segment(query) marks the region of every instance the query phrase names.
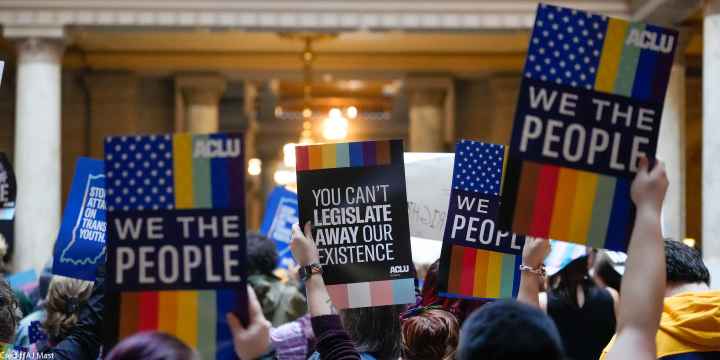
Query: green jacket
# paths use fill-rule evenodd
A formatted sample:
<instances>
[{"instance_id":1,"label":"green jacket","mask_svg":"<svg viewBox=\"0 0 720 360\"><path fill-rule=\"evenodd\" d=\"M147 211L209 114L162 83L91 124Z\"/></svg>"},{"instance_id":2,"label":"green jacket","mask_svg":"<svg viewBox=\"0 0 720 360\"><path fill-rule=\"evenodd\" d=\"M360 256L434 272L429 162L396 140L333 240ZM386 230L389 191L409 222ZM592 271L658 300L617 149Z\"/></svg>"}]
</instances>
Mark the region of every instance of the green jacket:
<instances>
[{"instance_id":1,"label":"green jacket","mask_svg":"<svg viewBox=\"0 0 720 360\"><path fill-rule=\"evenodd\" d=\"M275 327L293 321L307 313L307 306L305 297L294 285L282 283L280 279L272 275L256 274L248 277L249 282L255 292L262 307L264 315L272 324Z\"/></svg>"}]
</instances>

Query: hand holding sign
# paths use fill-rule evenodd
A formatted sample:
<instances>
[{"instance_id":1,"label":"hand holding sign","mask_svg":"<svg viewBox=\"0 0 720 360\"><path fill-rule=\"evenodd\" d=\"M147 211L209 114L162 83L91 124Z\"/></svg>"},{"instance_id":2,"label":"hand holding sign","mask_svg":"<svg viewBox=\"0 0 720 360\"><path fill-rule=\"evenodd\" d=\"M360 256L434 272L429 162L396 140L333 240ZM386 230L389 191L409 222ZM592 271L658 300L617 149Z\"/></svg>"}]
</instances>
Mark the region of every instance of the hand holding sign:
<instances>
[{"instance_id":1,"label":"hand holding sign","mask_svg":"<svg viewBox=\"0 0 720 360\"><path fill-rule=\"evenodd\" d=\"M669 184L665 168L664 162L657 160L653 169L649 171L649 159L643 156L640 160L639 170L632 184L631 191L631 196L635 204L638 209L650 209L655 213L659 214L661 210L663 201Z\"/></svg>"},{"instance_id":2,"label":"hand holding sign","mask_svg":"<svg viewBox=\"0 0 720 360\"><path fill-rule=\"evenodd\" d=\"M299 224L294 224L292 228L292 236L291 249L293 256L300 266L306 266L320 261L317 248L311 236L312 227L310 222L307 222L304 226L304 234L300 229Z\"/></svg>"},{"instance_id":3,"label":"hand holding sign","mask_svg":"<svg viewBox=\"0 0 720 360\"><path fill-rule=\"evenodd\" d=\"M230 313L226 314L226 319L231 330L232 334L235 351L241 360L250 359L255 359L267 352L271 345L270 336L271 323L265 318L254 290L248 285L247 290L249 302L249 323L247 327L243 326L241 322L234 313Z\"/></svg>"}]
</instances>

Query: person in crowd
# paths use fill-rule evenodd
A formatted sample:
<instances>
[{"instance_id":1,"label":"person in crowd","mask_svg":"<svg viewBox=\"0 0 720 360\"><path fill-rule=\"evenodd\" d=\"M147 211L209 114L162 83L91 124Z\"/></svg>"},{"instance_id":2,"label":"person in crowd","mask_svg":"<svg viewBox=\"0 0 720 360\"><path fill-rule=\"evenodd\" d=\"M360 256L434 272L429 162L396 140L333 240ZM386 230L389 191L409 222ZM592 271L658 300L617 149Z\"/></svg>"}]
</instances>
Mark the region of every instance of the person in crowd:
<instances>
[{"instance_id":1,"label":"person in crowd","mask_svg":"<svg viewBox=\"0 0 720 360\"><path fill-rule=\"evenodd\" d=\"M296 320L285 324L270 330L270 337L273 350L276 357L281 360L306 360L310 354L314 353L315 343L315 338L312 327L310 314L307 314Z\"/></svg>"},{"instance_id":2,"label":"person in crowd","mask_svg":"<svg viewBox=\"0 0 720 360\"><path fill-rule=\"evenodd\" d=\"M307 275L303 278L306 288L307 302L312 328L316 338L316 347L321 360L360 360L360 355L356 349L352 340L342 324L337 310L333 305L322 277L317 248L311 239L309 222L305 227L305 235L296 224L293 228L291 250L296 262L305 269ZM240 359L245 360L255 359L265 355L271 345L270 322L265 319L261 306L253 290L249 287L249 322L247 327L243 326L237 317L233 313L227 314L227 320L232 333L236 353Z\"/></svg>"},{"instance_id":3,"label":"person in crowd","mask_svg":"<svg viewBox=\"0 0 720 360\"><path fill-rule=\"evenodd\" d=\"M277 268L278 256L275 244L272 240L258 233L248 233L247 238L248 270L248 281L253 288L258 297L265 316L276 327L297 319L305 314L307 310L305 298L295 285L283 283L273 272Z\"/></svg>"},{"instance_id":4,"label":"person in crowd","mask_svg":"<svg viewBox=\"0 0 720 360\"><path fill-rule=\"evenodd\" d=\"M596 254L594 263L592 267L592 277L596 284L601 287L614 289L618 293L621 286L622 274L620 271L624 271L624 265L617 264L610 255L610 253L600 249Z\"/></svg>"},{"instance_id":5,"label":"person in crowd","mask_svg":"<svg viewBox=\"0 0 720 360\"><path fill-rule=\"evenodd\" d=\"M487 303L487 301L444 297L439 294L438 284L439 266L439 260L436 261L430 265L427 271L418 303L410 309L421 307L432 306L439 306L443 309L452 313L456 317L460 324L475 310Z\"/></svg>"},{"instance_id":6,"label":"person in crowd","mask_svg":"<svg viewBox=\"0 0 720 360\"><path fill-rule=\"evenodd\" d=\"M492 360L536 359L561 360L565 358L559 333L553 322L547 315L537 308L511 300L498 300L477 310L466 320L461 329L456 360L465 360L483 359Z\"/></svg>"},{"instance_id":7,"label":"person in crowd","mask_svg":"<svg viewBox=\"0 0 720 360\"><path fill-rule=\"evenodd\" d=\"M710 275L698 251L678 241L666 239L664 243L666 278L664 305L662 311L659 328L656 335L657 351L657 359L711 359L720 358L720 290L709 290ZM609 348L613 343L612 341L601 356L602 360L607 357Z\"/></svg>"},{"instance_id":8,"label":"person in crowd","mask_svg":"<svg viewBox=\"0 0 720 360\"><path fill-rule=\"evenodd\" d=\"M659 160L651 171L647 157L641 157L639 164L639 168L631 188L631 195L636 207L635 221L628 250L627 270L622 285L623 298L619 305L617 331L617 339L609 351L607 359L655 359L655 332L657 331L662 309L662 298L665 285L665 263L660 225L660 212L668 184L664 164ZM539 293L544 281L544 272L543 261L550 249L548 240L528 238L523 249L521 282L518 300L536 308L540 309ZM497 326L491 323L485 331L494 332L490 338L498 339L503 336L495 336L513 325ZM465 354L463 347L465 336L474 337L472 332L465 333L461 331L461 336L459 354ZM546 358L559 359L563 356L560 352L552 358L538 354L525 356L530 359L539 356ZM487 341L478 340L472 342L478 349L486 345ZM514 334L514 328L506 334ZM466 359L460 355L459 359Z\"/></svg>"},{"instance_id":9,"label":"person in crowd","mask_svg":"<svg viewBox=\"0 0 720 360\"><path fill-rule=\"evenodd\" d=\"M615 310L619 300L618 294L614 289L599 287L591 278L588 271L590 255L584 246L576 245L567 243L555 242L553 251L545 262L549 277L547 292L540 294L540 306L555 322L563 342L563 346L568 356L575 360L596 360L607 343L612 337L615 331ZM551 258L559 260L555 266L549 266L548 262Z\"/></svg>"},{"instance_id":10,"label":"person in crowd","mask_svg":"<svg viewBox=\"0 0 720 360\"><path fill-rule=\"evenodd\" d=\"M114 347L105 358L107 360L134 360L138 359L149 360L164 360L168 359L179 360L200 360L199 355L192 349L176 337L164 333L153 331L147 331L135 334L123 340Z\"/></svg>"},{"instance_id":11,"label":"person in crowd","mask_svg":"<svg viewBox=\"0 0 720 360\"><path fill-rule=\"evenodd\" d=\"M56 275L51 278L45 307L46 311L46 316L42 324L48 336L47 346L52 346L62 341L70 332L74 328L78 321L80 307L89 297L92 290L92 282L86 281ZM43 351L42 347L38 345L38 351Z\"/></svg>"},{"instance_id":12,"label":"person in crowd","mask_svg":"<svg viewBox=\"0 0 720 360\"><path fill-rule=\"evenodd\" d=\"M456 317L451 313L442 309L438 306L431 306L414 309L403 314L402 327L402 360L454 360L459 336L459 323Z\"/></svg>"},{"instance_id":13,"label":"person in crowd","mask_svg":"<svg viewBox=\"0 0 720 360\"><path fill-rule=\"evenodd\" d=\"M403 305L390 305L373 307L344 309L339 312L343 326L355 344L356 348L364 360L376 360L397 359L401 356L401 327L400 316L407 307Z\"/></svg>"},{"instance_id":14,"label":"person in crowd","mask_svg":"<svg viewBox=\"0 0 720 360\"><path fill-rule=\"evenodd\" d=\"M105 265L102 265L97 268L96 278L89 296L86 301L82 302L78 307L75 325L68 329L63 339L52 346L46 351L56 360L95 360L99 356L102 343L105 278Z\"/></svg>"},{"instance_id":15,"label":"person in crowd","mask_svg":"<svg viewBox=\"0 0 720 360\"><path fill-rule=\"evenodd\" d=\"M0 343L11 344L13 341L17 325L21 318L21 312L16 298L14 292L8 283L4 278L0 278Z\"/></svg>"}]
</instances>

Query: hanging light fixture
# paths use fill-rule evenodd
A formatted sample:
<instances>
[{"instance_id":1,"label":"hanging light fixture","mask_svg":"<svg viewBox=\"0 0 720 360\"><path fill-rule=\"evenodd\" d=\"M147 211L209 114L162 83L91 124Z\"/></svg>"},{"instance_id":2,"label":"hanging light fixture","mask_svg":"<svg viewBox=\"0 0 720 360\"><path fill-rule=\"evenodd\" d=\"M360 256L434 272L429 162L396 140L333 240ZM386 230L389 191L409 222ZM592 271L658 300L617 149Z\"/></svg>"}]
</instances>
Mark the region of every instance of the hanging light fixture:
<instances>
[{"instance_id":1,"label":"hanging light fixture","mask_svg":"<svg viewBox=\"0 0 720 360\"><path fill-rule=\"evenodd\" d=\"M341 110L337 108L332 108L329 112L328 117L324 120L323 125L323 136L325 139L333 141L345 139L347 137L348 133L349 124L347 119L343 115Z\"/></svg>"}]
</instances>

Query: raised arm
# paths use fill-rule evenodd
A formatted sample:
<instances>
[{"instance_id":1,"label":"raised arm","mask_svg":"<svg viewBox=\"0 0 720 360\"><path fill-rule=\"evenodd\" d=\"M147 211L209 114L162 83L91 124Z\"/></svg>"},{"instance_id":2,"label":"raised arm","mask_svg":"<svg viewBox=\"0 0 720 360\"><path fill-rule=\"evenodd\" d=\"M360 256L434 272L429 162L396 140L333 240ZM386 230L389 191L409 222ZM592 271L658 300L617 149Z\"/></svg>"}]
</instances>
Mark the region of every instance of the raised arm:
<instances>
[{"instance_id":1,"label":"raised arm","mask_svg":"<svg viewBox=\"0 0 720 360\"><path fill-rule=\"evenodd\" d=\"M544 279L540 273L543 265L543 261L550 251L550 247L549 240L545 239L527 237L523 248L522 259L522 265L527 266L526 270L521 271L521 277L520 286L517 298L518 301L535 307L540 308L539 295Z\"/></svg>"},{"instance_id":2,"label":"raised arm","mask_svg":"<svg viewBox=\"0 0 720 360\"><path fill-rule=\"evenodd\" d=\"M668 185L664 163L659 160L653 170L648 170L648 158L641 158L639 169L631 188L631 195L636 207L636 217L629 247L626 269L622 283L617 332L617 338L608 355L608 359L629 359L648 360L656 358L656 345L655 341L662 310L666 275L665 268L664 245L661 232L660 217L662 205Z\"/></svg>"},{"instance_id":3,"label":"raised arm","mask_svg":"<svg viewBox=\"0 0 720 360\"><path fill-rule=\"evenodd\" d=\"M308 307L311 317L312 327L317 339L316 348L323 360L354 360L360 358L352 340L342 326L339 316L331 300L322 276L320 274L311 275L306 281L306 288ZM297 224L293 226L291 249L293 256L298 264L303 267L319 263L318 249L312 239L311 226L309 222L304 225L304 235Z\"/></svg>"}]
</instances>

